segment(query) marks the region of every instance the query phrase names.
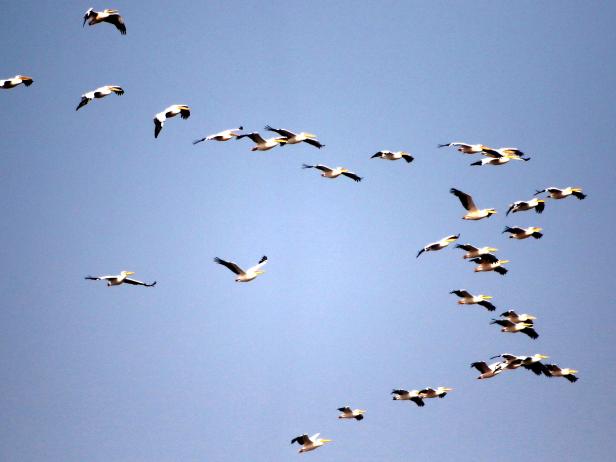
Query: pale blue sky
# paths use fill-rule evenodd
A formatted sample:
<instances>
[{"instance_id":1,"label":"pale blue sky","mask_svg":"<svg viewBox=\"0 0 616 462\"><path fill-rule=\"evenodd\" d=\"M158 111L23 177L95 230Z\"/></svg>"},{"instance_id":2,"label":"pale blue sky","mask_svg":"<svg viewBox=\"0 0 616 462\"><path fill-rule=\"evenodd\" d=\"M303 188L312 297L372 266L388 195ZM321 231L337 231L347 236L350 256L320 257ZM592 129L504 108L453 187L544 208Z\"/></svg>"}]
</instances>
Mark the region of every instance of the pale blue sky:
<instances>
[{"instance_id":1,"label":"pale blue sky","mask_svg":"<svg viewBox=\"0 0 616 462\"><path fill-rule=\"evenodd\" d=\"M115 1L112 5L78 1L2 3L0 80L21 73L34 77L34 85L0 92L2 249L0 460L11 462L263 461L308 459L370 461L609 460L615 449L613 248L615 76L613 4L568 2L261 2ZM469 364L502 352L549 355L556 364L581 370L576 384L517 371L479 382ZM316 133L326 148L296 145L253 154L248 140L191 145L193 139L240 125L259 132L266 125ZM501 333L483 308L458 306L451 289L491 294L499 313L511 308L536 315L539 340ZM426 243L460 232L460 242L499 247L499 256L511 260L509 275L475 274L456 248L414 257ZM519 147L533 159L498 167L468 167L478 158L435 146L450 140ZM526 212L504 217L509 202L531 198L536 188L583 186L587 200L548 201L544 214ZM445 399L429 401L424 408L390 400L391 388L455 387ZM215 255L248 266L267 254L267 273L247 285L234 283L232 273L211 261ZM89 7L120 9L129 33L123 37L109 24L81 28L83 12ZM138 279L159 281L155 288L115 287L83 280L84 275L113 273L134 270ZM500 212L488 220L468 223L451 186L472 194L481 207L494 207ZM361 182L321 179L316 171L300 169L302 163L342 164L366 178ZM170 119L156 141L153 136L153 115L175 102L192 106L189 120ZM327 447L299 456L289 440L305 431L335 440ZM98 100L75 113L81 94L106 84L120 84L127 93ZM500 233L505 225L542 226L542 240L513 241ZM412 164L369 159L378 149L407 150L416 158ZM363 422L338 421L336 408L346 404L368 410Z\"/></svg>"}]
</instances>

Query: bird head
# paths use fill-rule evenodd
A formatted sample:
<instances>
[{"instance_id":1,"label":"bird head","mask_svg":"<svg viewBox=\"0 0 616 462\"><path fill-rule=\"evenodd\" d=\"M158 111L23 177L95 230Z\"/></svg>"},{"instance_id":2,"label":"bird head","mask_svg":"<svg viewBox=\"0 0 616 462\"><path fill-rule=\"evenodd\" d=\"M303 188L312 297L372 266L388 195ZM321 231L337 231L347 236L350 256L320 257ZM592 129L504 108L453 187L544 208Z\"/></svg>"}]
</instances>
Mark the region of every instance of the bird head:
<instances>
[{"instance_id":1,"label":"bird head","mask_svg":"<svg viewBox=\"0 0 616 462\"><path fill-rule=\"evenodd\" d=\"M536 317L532 315L528 315L527 317L529 320L533 320L537 319Z\"/></svg>"},{"instance_id":2,"label":"bird head","mask_svg":"<svg viewBox=\"0 0 616 462\"><path fill-rule=\"evenodd\" d=\"M345 168L341 168L339 167L341 172L343 173L345 172L349 172L349 170Z\"/></svg>"},{"instance_id":3,"label":"bird head","mask_svg":"<svg viewBox=\"0 0 616 462\"><path fill-rule=\"evenodd\" d=\"M545 203L545 200L543 199L539 199L538 198L537 203Z\"/></svg>"},{"instance_id":4,"label":"bird head","mask_svg":"<svg viewBox=\"0 0 616 462\"><path fill-rule=\"evenodd\" d=\"M533 227L531 228L533 232L538 232L543 230L543 228L539 227Z\"/></svg>"}]
</instances>

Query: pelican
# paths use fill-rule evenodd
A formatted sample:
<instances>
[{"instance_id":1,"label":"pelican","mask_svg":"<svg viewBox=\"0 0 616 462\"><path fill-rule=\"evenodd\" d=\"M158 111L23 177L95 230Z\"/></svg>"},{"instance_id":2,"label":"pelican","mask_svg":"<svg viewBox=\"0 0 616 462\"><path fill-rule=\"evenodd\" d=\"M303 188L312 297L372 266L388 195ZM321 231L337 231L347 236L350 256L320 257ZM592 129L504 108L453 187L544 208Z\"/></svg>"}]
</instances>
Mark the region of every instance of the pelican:
<instances>
[{"instance_id":1,"label":"pelican","mask_svg":"<svg viewBox=\"0 0 616 462\"><path fill-rule=\"evenodd\" d=\"M544 235L539 231L543 231L541 227L529 227L525 228L517 227L509 227L507 225L502 233L510 233L509 238L513 238L519 240L528 238L532 236L534 239L539 239Z\"/></svg>"},{"instance_id":2,"label":"pelican","mask_svg":"<svg viewBox=\"0 0 616 462\"><path fill-rule=\"evenodd\" d=\"M534 330L532 321L528 322L519 322L515 323L511 321L507 320L501 320L493 319L490 324L497 324L502 326L501 332L514 333L521 332L525 334L534 340L539 337L538 333Z\"/></svg>"},{"instance_id":3,"label":"pelican","mask_svg":"<svg viewBox=\"0 0 616 462\"><path fill-rule=\"evenodd\" d=\"M236 137L237 140L247 137L251 139L256 145L252 147L251 151L266 151L275 147L283 143L287 142L286 138L274 138L264 139L260 134L256 132L251 133L238 135Z\"/></svg>"},{"instance_id":4,"label":"pelican","mask_svg":"<svg viewBox=\"0 0 616 462\"><path fill-rule=\"evenodd\" d=\"M459 248L465 250L467 253L462 257L465 259L471 258L475 258L488 253L496 252L499 249L487 246L478 248L470 244L459 244L454 247Z\"/></svg>"},{"instance_id":5,"label":"pelican","mask_svg":"<svg viewBox=\"0 0 616 462\"><path fill-rule=\"evenodd\" d=\"M479 272L494 271L504 276L508 271L507 269L501 266L502 265L509 262L509 260L500 260L492 254L485 254L479 257L468 261L479 264L474 270L475 272Z\"/></svg>"},{"instance_id":6,"label":"pelican","mask_svg":"<svg viewBox=\"0 0 616 462\"><path fill-rule=\"evenodd\" d=\"M510 154L502 154L496 151L490 151L494 154L487 154L486 152L482 153L488 156L490 156L477 161L470 164L472 166L477 166L492 165L496 166L505 164L512 160L520 160L527 161L531 159L528 157L521 157L516 155Z\"/></svg>"},{"instance_id":7,"label":"pelican","mask_svg":"<svg viewBox=\"0 0 616 462\"><path fill-rule=\"evenodd\" d=\"M444 147L456 147L459 152L466 154L475 154L483 152L486 149L491 149L485 145L479 144L469 144L461 142L451 142L453 143L441 144L438 145L439 148Z\"/></svg>"},{"instance_id":8,"label":"pelican","mask_svg":"<svg viewBox=\"0 0 616 462\"><path fill-rule=\"evenodd\" d=\"M186 105L179 104L175 104L168 107L164 110L156 114L154 119L155 129L155 138L157 138L159 134L163 127L164 123L167 118L175 117L179 114L182 119L188 119L190 116L190 107Z\"/></svg>"},{"instance_id":9,"label":"pelican","mask_svg":"<svg viewBox=\"0 0 616 462\"><path fill-rule=\"evenodd\" d=\"M534 315L527 314L525 313L521 314L517 314L514 310L509 310L499 315L506 318L513 323L532 322L537 319Z\"/></svg>"},{"instance_id":10,"label":"pelican","mask_svg":"<svg viewBox=\"0 0 616 462\"><path fill-rule=\"evenodd\" d=\"M582 193L582 188L576 187L568 187L563 189L554 187L549 187L542 190L536 190L535 196L544 192L548 192L550 198L555 199L563 199L572 195L581 200L587 197L587 195Z\"/></svg>"},{"instance_id":11,"label":"pelican","mask_svg":"<svg viewBox=\"0 0 616 462\"><path fill-rule=\"evenodd\" d=\"M121 271L120 275L110 275L94 277L95 276L86 276L85 279L88 280L103 280L107 282L107 286L116 286L125 283L133 285L138 285L148 287L152 287L156 285L156 281L149 284L144 282L126 277L135 273L131 271Z\"/></svg>"},{"instance_id":12,"label":"pelican","mask_svg":"<svg viewBox=\"0 0 616 462\"><path fill-rule=\"evenodd\" d=\"M345 168L340 167L332 168L321 164L313 165L303 164L302 168L306 169L311 168L315 168L323 172L320 176L327 178L336 178L341 175L347 176L357 182L361 181L363 178Z\"/></svg>"},{"instance_id":13,"label":"pelican","mask_svg":"<svg viewBox=\"0 0 616 462\"><path fill-rule=\"evenodd\" d=\"M26 86L30 86L33 82L33 78L23 75L17 75L12 78L6 79L4 80L0 80L0 88L5 89L10 89L22 84Z\"/></svg>"},{"instance_id":14,"label":"pelican","mask_svg":"<svg viewBox=\"0 0 616 462\"><path fill-rule=\"evenodd\" d=\"M507 216L510 212L515 213L521 211L526 211L534 208L537 214L542 213L545 207L545 201L542 199L533 198L533 199L526 201L517 201L511 204L510 204L509 208L506 213Z\"/></svg>"},{"instance_id":15,"label":"pelican","mask_svg":"<svg viewBox=\"0 0 616 462\"><path fill-rule=\"evenodd\" d=\"M402 151L397 151L393 152L388 150L381 150L374 154L371 158L379 158L387 160L395 160L404 159L408 163L412 162L415 159L408 152Z\"/></svg>"},{"instance_id":16,"label":"pelican","mask_svg":"<svg viewBox=\"0 0 616 462\"><path fill-rule=\"evenodd\" d=\"M481 374L476 379L484 379L491 378L503 372L503 367L504 363L499 361L489 365L485 362L481 361L482 362L474 362L470 364L471 368L476 368Z\"/></svg>"},{"instance_id":17,"label":"pelican","mask_svg":"<svg viewBox=\"0 0 616 462\"><path fill-rule=\"evenodd\" d=\"M548 374L547 375L551 377L564 377L569 381L573 383L579 379L575 375L578 371L573 369L567 368L560 368L559 366L552 364L546 364L545 367Z\"/></svg>"},{"instance_id":18,"label":"pelican","mask_svg":"<svg viewBox=\"0 0 616 462\"><path fill-rule=\"evenodd\" d=\"M452 187L449 192L453 194L460 199L460 201L463 206L468 212L462 219L469 220L478 220L484 218L489 217L493 214L497 213L495 209L491 208L487 209L478 209L475 204L473 200L472 196Z\"/></svg>"},{"instance_id":19,"label":"pelican","mask_svg":"<svg viewBox=\"0 0 616 462\"><path fill-rule=\"evenodd\" d=\"M263 128L268 131L274 132L285 138L286 144L295 144L303 142L307 143L320 149L325 146L318 141L316 135L310 133L304 132L296 133L283 129L277 129L267 125Z\"/></svg>"},{"instance_id":20,"label":"pelican","mask_svg":"<svg viewBox=\"0 0 616 462\"><path fill-rule=\"evenodd\" d=\"M477 304L484 307L489 311L495 311L495 306L487 300L494 298L492 296L480 294L478 295L473 295L466 290L463 289L459 290L454 290L449 293L454 294L461 298L457 303L463 305Z\"/></svg>"},{"instance_id":21,"label":"pelican","mask_svg":"<svg viewBox=\"0 0 616 462\"><path fill-rule=\"evenodd\" d=\"M543 373L547 376L547 370L545 366L540 360L550 357L542 354L536 354L532 356L518 356L507 353L504 353L493 357L491 359L502 357L507 363L506 369L515 369L522 367L533 372L534 374L539 375Z\"/></svg>"},{"instance_id":22,"label":"pelican","mask_svg":"<svg viewBox=\"0 0 616 462\"><path fill-rule=\"evenodd\" d=\"M79 104L76 109L77 112L81 107L87 105L91 101L96 98L102 98L113 93L119 95L123 95L124 91L121 87L113 85L105 85L107 86L100 87L92 91L86 93L82 95L81 100Z\"/></svg>"},{"instance_id":23,"label":"pelican","mask_svg":"<svg viewBox=\"0 0 616 462\"><path fill-rule=\"evenodd\" d=\"M526 155L522 151L517 148L511 147L503 147L495 149L485 147L482 152L483 155L489 157L496 159L506 157L510 160L521 160L526 161L530 160L530 157L523 157Z\"/></svg>"},{"instance_id":24,"label":"pelican","mask_svg":"<svg viewBox=\"0 0 616 462\"><path fill-rule=\"evenodd\" d=\"M260 268L266 264L268 260L267 256L263 256L259 261L258 264L252 267L245 271L241 269L238 265L233 262L226 261L216 257L214 259L215 262L222 265L226 267L230 270L237 275L235 282L248 282L254 279L259 275L265 273Z\"/></svg>"},{"instance_id":25,"label":"pelican","mask_svg":"<svg viewBox=\"0 0 616 462\"><path fill-rule=\"evenodd\" d=\"M394 389L391 393L393 396L392 400L408 400L414 402L418 406L422 408L425 404L423 400L419 395L419 390L413 390L409 391L402 389Z\"/></svg>"},{"instance_id":26,"label":"pelican","mask_svg":"<svg viewBox=\"0 0 616 462\"><path fill-rule=\"evenodd\" d=\"M352 410L349 406L345 406L337 409L342 413L337 417L340 419L351 419L353 418L359 421L363 419L364 418L363 414L367 411L359 409Z\"/></svg>"},{"instance_id":27,"label":"pelican","mask_svg":"<svg viewBox=\"0 0 616 462\"><path fill-rule=\"evenodd\" d=\"M430 243L428 244L422 249L418 252L416 258L418 258L423 252L432 251L437 251L442 249L446 247L453 242L454 242L459 238L460 234L456 234L458 235L453 235L447 236L436 242Z\"/></svg>"},{"instance_id":28,"label":"pelican","mask_svg":"<svg viewBox=\"0 0 616 462\"><path fill-rule=\"evenodd\" d=\"M205 137L197 140L193 141L193 145L197 144L204 141L227 141L235 137L240 136L236 132L244 129L241 125L240 127L232 129L225 130Z\"/></svg>"},{"instance_id":29,"label":"pelican","mask_svg":"<svg viewBox=\"0 0 616 462\"><path fill-rule=\"evenodd\" d=\"M83 19L83 27L88 21L88 25L91 26L102 22L106 22L112 24L119 30L122 35L126 35L126 27L123 18L119 14L118 10L112 9L106 9L101 12L94 11L93 8L89 8L86 12Z\"/></svg>"},{"instance_id":30,"label":"pelican","mask_svg":"<svg viewBox=\"0 0 616 462\"><path fill-rule=\"evenodd\" d=\"M419 396L424 399L431 398L444 398L450 391L454 390L453 388L443 387L442 386L435 389L429 387L419 391Z\"/></svg>"},{"instance_id":31,"label":"pelican","mask_svg":"<svg viewBox=\"0 0 616 462\"><path fill-rule=\"evenodd\" d=\"M329 442L333 440L319 438L320 433L316 433L310 437L306 434L296 437L291 440L291 444L296 442L302 446L298 453L307 452L318 448Z\"/></svg>"}]
</instances>

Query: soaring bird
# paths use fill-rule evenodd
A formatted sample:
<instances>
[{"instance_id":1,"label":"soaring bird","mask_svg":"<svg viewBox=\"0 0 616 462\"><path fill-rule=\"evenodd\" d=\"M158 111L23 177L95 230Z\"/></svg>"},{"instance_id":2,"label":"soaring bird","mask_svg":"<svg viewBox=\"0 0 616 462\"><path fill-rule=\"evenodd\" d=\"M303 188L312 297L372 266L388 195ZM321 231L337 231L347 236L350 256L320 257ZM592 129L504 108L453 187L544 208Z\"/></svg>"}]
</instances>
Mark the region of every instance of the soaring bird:
<instances>
[{"instance_id":1,"label":"soaring bird","mask_svg":"<svg viewBox=\"0 0 616 462\"><path fill-rule=\"evenodd\" d=\"M394 389L391 393L393 396L392 400L408 400L414 402L418 406L422 408L425 404L423 400L419 395L419 390L412 390L410 391L402 389Z\"/></svg>"},{"instance_id":2,"label":"soaring bird","mask_svg":"<svg viewBox=\"0 0 616 462\"><path fill-rule=\"evenodd\" d=\"M155 129L155 138L157 138L159 134L163 127L164 123L167 118L175 117L179 114L182 119L188 119L190 116L190 107L186 105L179 104L175 104L168 107L164 110L156 114L154 119Z\"/></svg>"},{"instance_id":3,"label":"soaring bird","mask_svg":"<svg viewBox=\"0 0 616 462\"><path fill-rule=\"evenodd\" d=\"M496 166L505 164L512 160L519 160L526 161L530 160L530 157L522 157L518 155L512 154L503 154L497 150L489 150L482 153L489 157L487 157L475 162L474 162L469 165L473 166L477 166L492 165Z\"/></svg>"},{"instance_id":4,"label":"soaring bird","mask_svg":"<svg viewBox=\"0 0 616 462\"><path fill-rule=\"evenodd\" d=\"M340 419L352 419L361 420L364 418L363 414L367 411L359 409L352 410L349 406L345 406L337 409L342 413L337 417Z\"/></svg>"},{"instance_id":5,"label":"soaring bird","mask_svg":"<svg viewBox=\"0 0 616 462\"><path fill-rule=\"evenodd\" d=\"M428 244L422 249L418 252L416 258L418 258L423 252L432 251L437 251L442 249L446 247L453 242L454 242L459 238L460 234L456 234L458 235L453 235L447 236L438 241Z\"/></svg>"},{"instance_id":6,"label":"soaring bird","mask_svg":"<svg viewBox=\"0 0 616 462\"><path fill-rule=\"evenodd\" d=\"M465 250L467 253L463 257L464 259L475 258L488 253L496 252L499 249L487 246L478 248L470 244L459 244L454 247L459 248Z\"/></svg>"},{"instance_id":7,"label":"soaring bird","mask_svg":"<svg viewBox=\"0 0 616 462\"><path fill-rule=\"evenodd\" d=\"M93 8L89 8L86 12L83 19L83 27L88 21L88 25L91 26L102 22L106 22L112 24L119 30L122 35L126 35L126 27L123 18L119 14L118 10L112 9L106 9L101 12L94 11Z\"/></svg>"},{"instance_id":8,"label":"soaring bird","mask_svg":"<svg viewBox=\"0 0 616 462\"><path fill-rule=\"evenodd\" d=\"M526 211L534 208L537 214L542 213L545 207L545 201L542 199L533 198L533 199L526 201L517 201L511 204L510 204L509 208L506 213L507 216L510 213L514 213L522 211Z\"/></svg>"},{"instance_id":9,"label":"soaring bird","mask_svg":"<svg viewBox=\"0 0 616 462\"><path fill-rule=\"evenodd\" d=\"M439 148L444 147L456 147L459 152L466 154L475 154L483 152L486 149L491 149L485 145L479 144L469 144L461 142L451 142L453 143L441 144L438 145Z\"/></svg>"},{"instance_id":10,"label":"soaring bird","mask_svg":"<svg viewBox=\"0 0 616 462\"><path fill-rule=\"evenodd\" d=\"M567 187L562 189L554 187L549 187L544 189L536 191L535 196L544 192L548 192L550 198L555 199L563 199L572 195L581 200L587 197L587 195L582 193L582 188L576 187Z\"/></svg>"},{"instance_id":11,"label":"soaring bird","mask_svg":"<svg viewBox=\"0 0 616 462\"><path fill-rule=\"evenodd\" d=\"M505 361L507 369L515 369L522 367L533 372L534 374L539 375L543 374L547 375L547 370L545 366L541 361L543 359L547 359L548 356L541 354L536 354L532 356L526 356L512 355L508 353L505 353L498 355L491 358L492 359L499 357L503 358Z\"/></svg>"},{"instance_id":12,"label":"soaring bird","mask_svg":"<svg viewBox=\"0 0 616 462\"><path fill-rule=\"evenodd\" d=\"M205 137L197 140L193 141L193 145L197 144L204 141L227 141L235 137L240 136L236 132L244 129L241 125L240 127L232 129L225 130Z\"/></svg>"},{"instance_id":13,"label":"soaring bird","mask_svg":"<svg viewBox=\"0 0 616 462\"><path fill-rule=\"evenodd\" d=\"M76 108L76 112L82 107L86 105L91 101L96 98L102 98L113 93L120 95L124 95L124 90L120 86L110 85L105 85L107 86L100 87L92 91L86 93L82 95L81 100L79 104Z\"/></svg>"},{"instance_id":14,"label":"soaring bird","mask_svg":"<svg viewBox=\"0 0 616 462\"><path fill-rule=\"evenodd\" d=\"M86 276L85 279L88 280L103 280L107 282L107 286L115 286L120 285L124 283L134 285L138 285L148 287L152 287L156 285L156 281L148 284L144 282L126 277L135 273L131 271L121 271L120 275L108 275L95 277L93 276Z\"/></svg>"},{"instance_id":15,"label":"soaring bird","mask_svg":"<svg viewBox=\"0 0 616 462\"><path fill-rule=\"evenodd\" d=\"M507 225L502 233L510 233L509 238L513 238L519 240L528 238L532 236L534 239L539 239L544 235L539 231L543 231L541 227L529 227L525 228L517 227L509 227Z\"/></svg>"},{"instance_id":16,"label":"soaring bird","mask_svg":"<svg viewBox=\"0 0 616 462\"><path fill-rule=\"evenodd\" d=\"M268 260L267 256L263 256L259 261L258 264L252 267L245 271L239 267L236 263L223 260L217 257L213 258L215 262L222 265L226 267L230 270L237 275L235 282L248 282L254 279L259 275L265 273L260 268L266 264Z\"/></svg>"},{"instance_id":17,"label":"soaring bird","mask_svg":"<svg viewBox=\"0 0 616 462\"><path fill-rule=\"evenodd\" d=\"M236 137L237 140L247 137L251 139L255 144L251 149L251 151L265 151L273 148L279 145L287 142L286 138L275 137L273 138L264 139L260 134L256 132L251 133L238 135Z\"/></svg>"},{"instance_id":18,"label":"soaring bird","mask_svg":"<svg viewBox=\"0 0 616 462\"><path fill-rule=\"evenodd\" d=\"M303 447L299 450L299 454L300 453L311 451L320 447L327 443L333 441L329 439L323 439L319 438L320 433L316 433L310 437L306 434L301 435L296 437L291 440L291 444L296 442Z\"/></svg>"},{"instance_id":19,"label":"soaring bird","mask_svg":"<svg viewBox=\"0 0 616 462\"><path fill-rule=\"evenodd\" d=\"M478 295L473 295L464 289L450 291L450 294L454 294L461 298L457 303L463 305L477 304L484 307L489 311L495 311L496 307L488 301L493 298L492 296L480 294Z\"/></svg>"},{"instance_id":20,"label":"soaring bird","mask_svg":"<svg viewBox=\"0 0 616 462\"><path fill-rule=\"evenodd\" d=\"M0 80L0 88L5 89L10 89L22 84L26 86L30 86L33 82L33 78L23 75L17 75L12 78L7 79L3 80Z\"/></svg>"},{"instance_id":21,"label":"soaring bird","mask_svg":"<svg viewBox=\"0 0 616 462\"><path fill-rule=\"evenodd\" d=\"M468 212L462 219L469 220L478 220L484 218L489 217L493 214L497 213L495 209L491 208L485 209L478 209L475 204L473 200L472 196L457 189L451 187L450 192L460 199L460 201L463 206Z\"/></svg>"},{"instance_id":22,"label":"soaring bird","mask_svg":"<svg viewBox=\"0 0 616 462\"><path fill-rule=\"evenodd\" d=\"M520 160L527 161L531 158L527 156L522 151L517 148L511 147L503 147L495 149L484 147L482 154L485 156L497 159L503 157L507 157L511 160Z\"/></svg>"},{"instance_id":23,"label":"soaring bird","mask_svg":"<svg viewBox=\"0 0 616 462\"><path fill-rule=\"evenodd\" d=\"M381 150L370 157L373 158L379 158L387 160L395 160L404 159L408 163L412 162L415 159L408 152L402 151L397 151Z\"/></svg>"},{"instance_id":24,"label":"soaring bird","mask_svg":"<svg viewBox=\"0 0 616 462\"><path fill-rule=\"evenodd\" d=\"M504 371L503 367L504 363L499 361L489 365L485 362L481 361L482 362L474 362L470 364L471 368L476 368L481 374L476 379L484 379L491 378L499 374Z\"/></svg>"},{"instance_id":25,"label":"soaring bird","mask_svg":"<svg viewBox=\"0 0 616 462\"><path fill-rule=\"evenodd\" d=\"M559 366L552 364L546 364L545 367L548 373L547 375L551 377L563 377L569 381L573 383L579 379L575 375L578 371L573 369L567 368L560 368Z\"/></svg>"},{"instance_id":26,"label":"soaring bird","mask_svg":"<svg viewBox=\"0 0 616 462\"><path fill-rule=\"evenodd\" d=\"M490 324L497 324L502 326L501 332L514 333L521 332L527 335L532 339L536 339L539 337L538 333L534 330L532 321L514 323L514 322L507 320L503 320L493 319Z\"/></svg>"},{"instance_id":27,"label":"soaring bird","mask_svg":"<svg viewBox=\"0 0 616 462\"><path fill-rule=\"evenodd\" d=\"M265 130L274 132L285 138L286 144L296 144L302 142L307 143L320 149L325 146L318 141L316 135L309 133L305 132L295 133L285 129L277 129L270 126L266 124Z\"/></svg>"},{"instance_id":28,"label":"soaring bird","mask_svg":"<svg viewBox=\"0 0 616 462\"><path fill-rule=\"evenodd\" d=\"M363 178L345 168L340 167L332 168L321 164L313 165L303 164L302 168L306 169L311 168L315 168L323 172L320 176L327 178L336 178L341 175L343 175L352 179L357 182L361 181Z\"/></svg>"},{"instance_id":29,"label":"soaring bird","mask_svg":"<svg viewBox=\"0 0 616 462\"><path fill-rule=\"evenodd\" d=\"M443 387L441 386L435 389L429 387L419 391L419 396L424 399L431 398L444 398L447 394L449 392L453 390L453 388Z\"/></svg>"},{"instance_id":30,"label":"soaring bird","mask_svg":"<svg viewBox=\"0 0 616 462\"><path fill-rule=\"evenodd\" d=\"M494 271L502 275L504 275L509 271L501 265L509 262L509 260L500 260L492 254L484 254L479 257L471 259L468 261L478 264L473 271L478 272Z\"/></svg>"},{"instance_id":31,"label":"soaring bird","mask_svg":"<svg viewBox=\"0 0 616 462\"><path fill-rule=\"evenodd\" d=\"M500 314L500 316L504 317L510 321L514 323L533 322L537 318L533 315L528 314L524 313L522 314L518 314L513 310L509 310Z\"/></svg>"}]
</instances>

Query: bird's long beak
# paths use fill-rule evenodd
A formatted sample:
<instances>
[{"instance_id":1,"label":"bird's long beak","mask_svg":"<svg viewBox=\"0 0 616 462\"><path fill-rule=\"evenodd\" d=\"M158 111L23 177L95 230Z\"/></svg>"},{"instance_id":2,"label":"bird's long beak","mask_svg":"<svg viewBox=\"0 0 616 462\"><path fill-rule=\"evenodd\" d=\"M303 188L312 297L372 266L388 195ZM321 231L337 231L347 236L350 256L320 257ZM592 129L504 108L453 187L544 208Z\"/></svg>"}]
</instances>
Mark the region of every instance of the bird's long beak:
<instances>
[{"instance_id":1,"label":"bird's long beak","mask_svg":"<svg viewBox=\"0 0 616 462\"><path fill-rule=\"evenodd\" d=\"M543 359L545 359L549 358L549 356L541 354L538 354L539 357Z\"/></svg>"},{"instance_id":2,"label":"bird's long beak","mask_svg":"<svg viewBox=\"0 0 616 462\"><path fill-rule=\"evenodd\" d=\"M533 230L536 232L541 231L544 229L540 227L533 227Z\"/></svg>"},{"instance_id":3,"label":"bird's long beak","mask_svg":"<svg viewBox=\"0 0 616 462\"><path fill-rule=\"evenodd\" d=\"M502 264L508 263L511 261L507 260L499 260L499 263Z\"/></svg>"},{"instance_id":4,"label":"bird's long beak","mask_svg":"<svg viewBox=\"0 0 616 462\"><path fill-rule=\"evenodd\" d=\"M328 439L322 439L321 442L324 443L332 442L334 440Z\"/></svg>"},{"instance_id":5,"label":"bird's long beak","mask_svg":"<svg viewBox=\"0 0 616 462\"><path fill-rule=\"evenodd\" d=\"M490 252L495 252L499 250L497 248L493 248L489 247L488 250Z\"/></svg>"},{"instance_id":6,"label":"bird's long beak","mask_svg":"<svg viewBox=\"0 0 616 462\"><path fill-rule=\"evenodd\" d=\"M448 392L451 391L455 390L453 389L455 388L451 388L445 387L444 390Z\"/></svg>"},{"instance_id":7,"label":"bird's long beak","mask_svg":"<svg viewBox=\"0 0 616 462\"><path fill-rule=\"evenodd\" d=\"M482 295L482 297L484 300L488 300L493 298L493 296L486 295Z\"/></svg>"},{"instance_id":8,"label":"bird's long beak","mask_svg":"<svg viewBox=\"0 0 616 462\"><path fill-rule=\"evenodd\" d=\"M275 139L275 141L282 144L283 143L287 143L287 140L283 138L279 138L281 139Z\"/></svg>"},{"instance_id":9,"label":"bird's long beak","mask_svg":"<svg viewBox=\"0 0 616 462\"><path fill-rule=\"evenodd\" d=\"M259 275L265 273L265 272L264 270L261 270L254 272Z\"/></svg>"},{"instance_id":10,"label":"bird's long beak","mask_svg":"<svg viewBox=\"0 0 616 462\"><path fill-rule=\"evenodd\" d=\"M528 319L533 320L537 319L536 317L531 315L532 316L528 316Z\"/></svg>"},{"instance_id":11,"label":"bird's long beak","mask_svg":"<svg viewBox=\"0 0 616 462\"><path fill-rule=\"evenodd\" d=\"M129 275L135 274L135 272L129 271L127 271L126 274Z\"/></svg>"},{"instance_id":12,"label":"bird's long beak","mask_svg":"<svg viewBox=\"0 0 616 462\"><path fill-rule=\"evenodd\" d=\"M570 369L570 373L573 374L579 373L578 372L578 370L576 370Z\"/></svg>"}]
</instances>

